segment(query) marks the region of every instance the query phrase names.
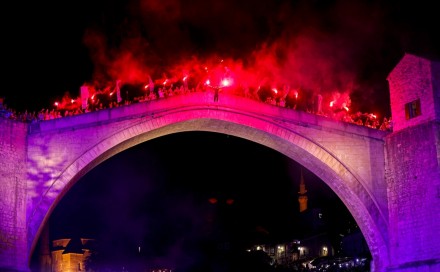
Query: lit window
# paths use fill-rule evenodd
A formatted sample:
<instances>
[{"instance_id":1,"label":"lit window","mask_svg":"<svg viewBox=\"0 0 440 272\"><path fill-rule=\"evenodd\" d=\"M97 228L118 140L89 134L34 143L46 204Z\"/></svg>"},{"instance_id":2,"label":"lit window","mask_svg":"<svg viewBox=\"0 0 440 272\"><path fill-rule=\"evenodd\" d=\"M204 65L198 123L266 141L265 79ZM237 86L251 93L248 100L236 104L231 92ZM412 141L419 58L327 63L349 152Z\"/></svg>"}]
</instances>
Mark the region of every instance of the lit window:
<instances>
[{"instance_id":1,"label":"lit window","mask_svg":"<svg viewBox=\"0 0 440 272\"><path fill-rule=\"evenodd\" d=\"M278 250L278 254L280 254L284 252L284 246L279 246L276 248L278 248L277 252Z\"/></svg>"},{"instance_id":2,"label":"lit window","mask_svg":"<svg viewBox=\"0 0 440 272\"><path fill-rule=\"evenodd\" d=\"M406 104L405 105L405 115L407 120L418 116L422 114L421 113L420 99L415 100Z\"/></svg>"}]
</instances>

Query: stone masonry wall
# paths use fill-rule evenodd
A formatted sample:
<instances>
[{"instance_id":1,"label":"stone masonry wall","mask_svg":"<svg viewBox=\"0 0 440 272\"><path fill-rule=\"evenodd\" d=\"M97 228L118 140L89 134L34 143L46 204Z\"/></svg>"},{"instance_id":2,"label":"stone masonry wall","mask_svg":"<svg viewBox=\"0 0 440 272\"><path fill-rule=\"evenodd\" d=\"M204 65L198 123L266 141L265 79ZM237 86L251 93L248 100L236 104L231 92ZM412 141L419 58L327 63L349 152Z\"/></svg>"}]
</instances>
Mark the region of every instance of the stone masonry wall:
<instances>
[{"instance_id":1,"label":"stone masonry wall","mask_svg":"<svg viewBox=\"0 0 440 272\"><path fill-rule=\"evenodd\" d=\"M387 136L386 141L386 178L388 183L389 217L391 266L389 270L404 271L438 271L440 267L440 245L439 241L440 225L438 218L440 211L440 169L439 165L440 155L438 150L440 137L440 123L433 121L419 126L409 128Z\"/></svg>"},{"instance_id":2,"label":"stone masonry wall","mask_svg":"<svg viewBox=\"0 0 440 272\"><path fill-rule=\"evenodd\" d=\"M439 80L440 76L440 63L410 54L405 54L401 61L388 76L392 116L394 123L393 133L386 137L386 164L385 168L389 207L390 251L391 261L390 271L440 271L440 245L439 241L440 225L439 215L440 211L440 124L439 120L440 102ZM407 119L405 113L405 104L416 100L420 99L420 115Z\"/></svg>"},{"instance_id":3,"label":"stone masonry wall","mask_svg":"<svg viewBox=\"0 0 440 272\"><path fill-rule=\"evenodd\" d=\"M393 70L388 77L390 92L390 97L393 125L393 132L428 121L434 120L436 115L436 107L435 103L438 103L439 94L434 95L433 88L433 84L438 84L433 73L436 69L437 64L429 60L415 56L407 54L397 66ZM409 103L420 98L421 110L421 115L407 120L405 114L405 104ZM433 98L437 96L437 101Z\"/></svg>"},{"instance_id":4,"label":"stone masonry wall","mask_svg":"<svg viewBox=\"0 0 440 272\"><path fill-rule=\"evenodd\" d=\"M27 125L23 123L3 118L0 118L0 271L26 271L29 269L25 265L27 261L26 226L26 145Z\"/></svg>"},{"instance_id":5,"label":"stone masonry wall","mask_svg":"<svg viewBox=\"0 0 440 272\"><path fill-rule=\"evenodd\" d=\"M432 79L434 92L433 98L435 110L435 119L439 121L440 121L440 63L438 62L433 62L432 65L432 71L433 75Z\"/></svg>"}]
</instances>

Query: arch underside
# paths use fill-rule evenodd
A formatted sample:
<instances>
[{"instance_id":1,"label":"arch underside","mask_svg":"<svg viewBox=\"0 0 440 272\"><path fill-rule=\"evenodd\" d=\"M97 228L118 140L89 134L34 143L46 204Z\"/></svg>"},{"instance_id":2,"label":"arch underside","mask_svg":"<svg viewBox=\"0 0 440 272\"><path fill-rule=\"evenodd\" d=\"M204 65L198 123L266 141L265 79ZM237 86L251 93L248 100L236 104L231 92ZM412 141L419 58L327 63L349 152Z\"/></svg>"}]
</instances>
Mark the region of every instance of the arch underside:
<instances>
[{"instance_id":1,"label":"arch underside","mask_svg":"<svg viewBox=\"0 0 440 272\"><path fill-rule=\"evenodd\" d=\"M375 266L384 268L388 262L388 253L385 234L386 226L377 207L366 189L354 174L342 163L326 150L307 138L281 125L270 121L249 116L241 116L234 113L215 112L211 110L208 114L197 112L192 115L178 116L179 113L173 112L173 119L168 115L159 118L164 119L144 120L123 131L118 132L102 141L97 142L95 146L79 157L54 181L58 192L47 192L30 221L28 232L29 258L34 250L41 228L48 219L51 212L71 186L89 171L107 159L131 147L158 137L180 132L201 131L221 133L236 136L260 144L277 151L304 166L325 182L339 197L344 203L358 224L368 244ZM54 199L54 195L61 196Z\"/></svg>"}]
</instances>

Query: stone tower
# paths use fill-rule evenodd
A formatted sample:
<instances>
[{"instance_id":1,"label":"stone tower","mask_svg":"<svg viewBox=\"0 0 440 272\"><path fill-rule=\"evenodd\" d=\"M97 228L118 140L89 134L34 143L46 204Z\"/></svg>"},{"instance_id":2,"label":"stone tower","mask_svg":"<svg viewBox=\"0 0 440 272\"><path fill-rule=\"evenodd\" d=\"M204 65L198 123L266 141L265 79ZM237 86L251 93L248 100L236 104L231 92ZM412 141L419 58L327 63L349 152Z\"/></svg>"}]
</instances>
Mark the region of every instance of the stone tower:
<instances>
[{"instance_id":1,"label":"stone tower","mask_svg":"<svg viewBox=\"0 0 440 272\"><path fill-rule=\"evenodd\" d=\"M300 187L298 200L299 202L299 211L302 212L306 211L307 209L307 203L308 199L307 194L306 196L307 191L305 187L305 184L303 176L303 171L301 167Z\"/></svg>"},{"instance_id":2,"label":"stone tower","mask_svg":"<svg viewBox=\"0 0 440 272\"><path fill-rule=\"evenodd\" d=\"M440 62L434 61L410 54L405 54L401 60L391 72L388 77L393 124L393 132L385 137L385 176L387 187L389 214L389 229L394 231L389 233L390 263L390 268L394 270L417 271L440 271L440 245L439 241L440 225L438 218L440 210Z\"/></svg>"}]
</instances>

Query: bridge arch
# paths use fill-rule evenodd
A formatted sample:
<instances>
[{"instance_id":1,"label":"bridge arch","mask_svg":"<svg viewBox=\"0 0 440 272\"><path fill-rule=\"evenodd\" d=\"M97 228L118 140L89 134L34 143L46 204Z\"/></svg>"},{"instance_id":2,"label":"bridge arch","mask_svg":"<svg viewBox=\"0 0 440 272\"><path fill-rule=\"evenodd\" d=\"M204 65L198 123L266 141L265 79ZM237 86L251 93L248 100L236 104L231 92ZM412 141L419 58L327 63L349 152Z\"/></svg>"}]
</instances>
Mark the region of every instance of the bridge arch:
<instances>
[{"instance_id":1,"label":"bridge arch","mask_svg":"<svg viewBox=\"0 0 440 272\"><path fill-rule=\"evenodd\" d=\"M339 197L344 203L358 224L366 240L373 258L373 268L380 270L388 265L388 229L386 216L366 183L357 171L332 150L295 127L275 119L229 107L207 104L209 105L193 105L157 112L150 118L143 119L109 135L90 146L69 163L53 181L39 201L33 208L29 215L28 224L28 231L29 259L34 249L42 228L47 221L51 213L62 198L79 179L96 166L111 157L138 144L160 137L175 133L190 131L202 131L222 133L242 138L260 144L277 151L307 168L326 183Z\"/></svg>"}]
</instances>

